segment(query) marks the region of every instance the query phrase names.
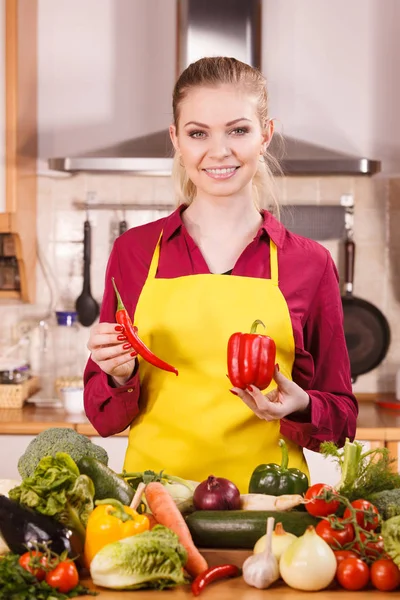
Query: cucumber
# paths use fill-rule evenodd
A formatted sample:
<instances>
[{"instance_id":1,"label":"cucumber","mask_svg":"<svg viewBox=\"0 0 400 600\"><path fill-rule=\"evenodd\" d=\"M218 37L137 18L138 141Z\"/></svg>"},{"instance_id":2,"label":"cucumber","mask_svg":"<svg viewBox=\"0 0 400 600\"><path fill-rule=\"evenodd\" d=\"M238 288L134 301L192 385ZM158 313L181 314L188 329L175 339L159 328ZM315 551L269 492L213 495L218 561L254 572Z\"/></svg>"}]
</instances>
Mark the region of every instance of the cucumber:
<instances>
[{"instance_id":1,"label":"cucumber","mask_svg":"<svg viewBox=\"0 0 400 600\"><path fill-rule=\"evenodd\" d=\"M286 531L300 537L310 525L315 526L319 520L307 513L292 511L288 512L278 511L250 511L236 510L222 511L196 511L186 517L186 522L196 546L203 548L219 548L252 549L259 538L265 534L267 517L275 517L275 525L280 521Z\"/></svg>"},{"instance_id":2,"label":"cucumber","mask_svg":"<svg viewBox=\"0 0 400 600\"><path fill-rule=\"evenodd\" d=\"M93 482L95 489L95 493L94 500L101 500L109 498L117 499L125 505L130 505L134 495L134 490L125 480L108 467L95 458L89 457L85 457L76 462L81 473L87 475Z\"/></svg>"}]
</instances>

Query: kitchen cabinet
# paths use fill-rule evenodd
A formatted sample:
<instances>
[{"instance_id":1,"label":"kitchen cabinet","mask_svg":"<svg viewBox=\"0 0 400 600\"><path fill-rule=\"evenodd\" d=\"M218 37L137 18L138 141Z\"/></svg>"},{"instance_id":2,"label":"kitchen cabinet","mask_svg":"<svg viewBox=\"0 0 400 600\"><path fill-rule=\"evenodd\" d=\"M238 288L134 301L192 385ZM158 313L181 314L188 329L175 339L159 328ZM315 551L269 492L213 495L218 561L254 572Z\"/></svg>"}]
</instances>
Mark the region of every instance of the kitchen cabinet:
<instances>
[{"instance_id":1,"label":"kitchen cabinet","mask_svg":"<svg viewBox=\"0 0 400 600\"><path fill-rule=\"evenodd\" d=\"M1 289L2 262L0 262L0 299L16 298L26 302L33 302L35 297L36 265L36 224L37 98L37 0L0 0L0 155L0 234L10 234L14 247L19 283L16 287L21 289Z\"/></svg>"}]
</instances>

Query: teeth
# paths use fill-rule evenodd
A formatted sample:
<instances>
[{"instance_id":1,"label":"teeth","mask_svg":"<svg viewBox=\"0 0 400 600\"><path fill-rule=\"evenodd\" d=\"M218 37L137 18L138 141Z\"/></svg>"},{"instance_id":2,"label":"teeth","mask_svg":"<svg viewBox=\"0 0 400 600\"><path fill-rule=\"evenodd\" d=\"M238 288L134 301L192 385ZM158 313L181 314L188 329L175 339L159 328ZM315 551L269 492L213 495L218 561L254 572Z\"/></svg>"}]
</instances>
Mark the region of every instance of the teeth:
<instances>
[{"instance_id":1,"label":"teeth","mask_svg":"<svg viewBox=\"0 0 400 600\"><path fill-rule=\"evenodd\" d=\"M209 169L204 169L208 172L214 174L225 174L234 172L236 169L236 167L231 167L233 168L227 168Z\"/></svg>"}]
</instances>

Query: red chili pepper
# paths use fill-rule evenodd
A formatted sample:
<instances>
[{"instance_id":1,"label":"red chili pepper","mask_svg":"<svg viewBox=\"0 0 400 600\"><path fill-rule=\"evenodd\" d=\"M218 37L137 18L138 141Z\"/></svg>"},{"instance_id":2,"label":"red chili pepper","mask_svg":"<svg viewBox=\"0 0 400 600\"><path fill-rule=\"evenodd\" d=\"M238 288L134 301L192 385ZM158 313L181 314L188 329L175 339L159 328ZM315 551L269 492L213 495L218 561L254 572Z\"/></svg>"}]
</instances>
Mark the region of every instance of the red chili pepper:
<instances>
[{"instance_id":1,"label":"red chili pepper","mask_svg":"<svg viewBox=\"0 0 400 600\"><path fill-rule=\"evenodd\" d=\"M272 380L275 366L276 352L276 346L274 340L268 336L255 333L259 324L265 326L260 320L256 320L252 325L250 333L235 333L230 336L228 343L228 376L233 386L238 388L245 389L252 384L261 390L266 389Z\"/></svg>"},{"instance_id":2,"label":"red chili pepper","mask_svg":"<svg viewBox=\"0 0 400 600\"><path fill-rule=\"evenodd\" d=\"M114 278L111 279L114 287L118 302L117 309L115 316L117 323L121 325L124 329L124 334L134 350L145 360L154 366L167 371L172 372L178 375L178 370L155 355L151 351L143 342L139 337L137 331L137 327L134 326L128 313L123 303L120 295L116 286Z\"/></svg>"},{"instance_id":3,"label":"red chili pepper","mask_svg":"<svg viewBox=\"0 0 400 600\"><path fill-rule=\"evenodd\" d=\"M240 575L241 571L236 565L230 564L218 565L220 566L211 567L202 573L197 576L192 583L191 587L193 595L198 596L201 592L208 584L223 578L230 577L236 577Z\"/></svg>"}]
</instances>

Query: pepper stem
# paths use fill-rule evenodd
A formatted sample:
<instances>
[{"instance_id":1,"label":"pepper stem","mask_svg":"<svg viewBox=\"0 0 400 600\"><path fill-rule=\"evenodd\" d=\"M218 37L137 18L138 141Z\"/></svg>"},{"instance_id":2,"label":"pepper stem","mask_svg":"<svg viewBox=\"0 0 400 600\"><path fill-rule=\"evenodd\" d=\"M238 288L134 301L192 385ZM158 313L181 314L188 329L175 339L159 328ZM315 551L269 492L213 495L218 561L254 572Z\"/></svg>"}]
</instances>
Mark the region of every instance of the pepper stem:
<instances>
[{"instance_id":1,"label":"pepper stem","mask_svg":"<svg viewBox=\"0 0 400 600\"><path fill-rule=\"evenodd\" d=\"M264 328L265 329L266 327L264 323L260 320L255 320L252 325L250 331L251 334L255 334L257 329L258 324L259 325L262 325Z\"/></svg>"},{"instance_id":2,"label":"pepper stem","mask_svg":"<svg viewBox=\"0 0 400 600\"><path fill-rule=\"evenodd\" d=\"M108 505L112 506L114 510L110 511L110 514L123 522L125 522L129 520L133 520L132 516L128 514L125 510L124 506L121 502L116 499L112 498L107 498L109 499L98 500L95 502L96 506L101 505Z\"/></svg>"},{"instance_id":3,"label":"pepper stem","mask_svg":"<svg viewBox=\"0 0 400 600\"><path fill-rule=\"evenodd\" d=\"M118 304L117 307L117 311L122 310L126 310L116 285L114 277L112 277L112 281L113 285L116 295Z\"/></svg>"},{"instance_id":4,"label":"pepper stem","mask_svg":"<svg viewBox=\"0 0 400 600\"><path fill-rule=\"evenodd\" d=\"M287 446L284 440L280 439L278 443L281 449L282 458L280 467L283 471L287 470L288 464L288 451Z\"/></svg>"}]
</instances>

